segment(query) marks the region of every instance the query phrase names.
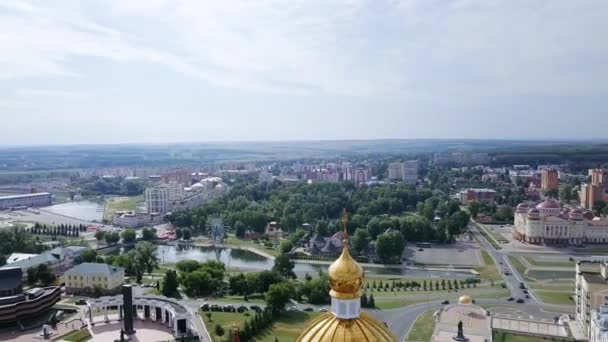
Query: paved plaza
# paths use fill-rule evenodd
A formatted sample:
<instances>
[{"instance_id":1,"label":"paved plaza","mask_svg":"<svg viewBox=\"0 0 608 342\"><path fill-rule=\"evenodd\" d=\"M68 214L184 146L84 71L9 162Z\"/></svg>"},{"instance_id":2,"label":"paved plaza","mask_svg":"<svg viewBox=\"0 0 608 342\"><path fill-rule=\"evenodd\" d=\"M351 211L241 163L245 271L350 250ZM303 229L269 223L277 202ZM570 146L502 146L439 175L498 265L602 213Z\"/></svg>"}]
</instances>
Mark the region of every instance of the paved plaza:
<instances>
[{"instance_id":1,"label":"paved plaza","mask_svg":"<svg viewBox=\"0 0 608 342\"><path fill-rule=\"evenodd\" d=\"M176 340L169 328L159 323L148 321L134 320L134 329L136 330L136 334L130 336L132 342L150 342L171 341ZM98 323L89 329L92 334L91 342L112 342L120 337L120 331L122 327L122 322L115 321L108 323Z\"/></svg>"}]
</instances>

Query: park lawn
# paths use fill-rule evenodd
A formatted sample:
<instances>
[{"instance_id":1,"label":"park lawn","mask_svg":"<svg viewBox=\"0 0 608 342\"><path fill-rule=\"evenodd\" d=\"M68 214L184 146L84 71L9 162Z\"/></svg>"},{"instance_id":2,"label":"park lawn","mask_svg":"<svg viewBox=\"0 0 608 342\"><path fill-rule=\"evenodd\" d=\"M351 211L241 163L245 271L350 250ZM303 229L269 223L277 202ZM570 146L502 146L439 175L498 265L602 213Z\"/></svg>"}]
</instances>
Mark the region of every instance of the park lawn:
<instances>
[{"instance_id":1,"label":"park lawn","mask_svg":"<svg viewBox=\"0 0 608 342\"><path fill-rule=\"evenodd\" d=\"M525 273L527 269L522 263L519 258L520 257L512 256L508 256L509 260L512 265L522 277L527 278Z\"/></svg>"},{"instance_id":2,"label":"park lawn","mask_svg":"<svg viewBox=\"0 0 608 342\"><path fill-rule=\"evenodd\" d=\"M574 262L566 261L539 261L532 257L524 257L525 260L530 264L534 266L543 267L558 267L569 268L573 268L575 267L575 263Z\"/></svg>"},{"instance_id":3,"label":"park lawn","mask_svg":"<svg viewBox=\"0 0 608 342\"><path fill-rule=\"evenodd\" d=\"M273 324L272 328L256 336L255 340L258 342L274 342L275 338L280 342L290 342L295 341L298 336L308 325L310 321L320 315L322 313L314 312L286 312L281 314L281 317Z\"/></svg>"},{"instance_id":4,"label":"park lawn","mask_svg":"<svg viewBox=\"0 0 608 342\"><path fill-rule=\"evenodd\" d=\"M503 280L490 254L486 250L481 250L482 257L485 265L481 267L476 267L475 270L480 273L480 278L489 280L490 281L498 281Z\"/></svg>"},{"instance_id":5,"label":"park lawn","mask_svg":"<svg viewBox=\"0 0 608 342\"><path fill-rule=\"evenodd\" d=\"M280 316L273 324L272 328L265 331L257 335L255 340L259 342L274 342L276 337L279 342L290 342L295 340L297 336L301 333L308 324L310 320L320 314L315 312L283 312ZM246 316L245 313L237 313L211 312L211 320L209 320L205 314L201 312L201 316L214 342L218 342L222 341L219 337L214 334L216 325L219 324L224 328L225 332L223 339L226 340L228 335L228 331L236 327L243 328L245 321L249 319L254 314L250 311L250 316Z\"/></svg>"},{"instance_id":6,"label":"park lawn","mask_svg":"<svg viewBox=\"0 0 608 342\"><path fill-rule=\"evenodd\" d=\"M229 234L229 237L223 241L225 245L229 245L241 247L247 247L256 249L275 257L280 254L279 248L266 248L263 244L259 244L251 240L242 240L235 237Z\"/></svg>"},{"instance_id":7,"label":"park lawn","mask_svg":"<svg viewBox=\"0 0 608 342\"><path fill-rule=\"evenodd\" d=\"M493 247L497 250L503 249L502 248L498 243L487 231L482 225L477 225L478 230Z\"/></svg>"},{"instance_id":8,"label":"park lawn","mask_svg":"<svg viewBox=\"0 0 608 342\"><path fill-rule=\"evenodd\" d=\"M517 335L507 333L499 332L494 336L493 341L496 342L546 342L549 340L544 338L531 336Z\"/></svg>"},{"instance_id":9,"label":"park lawn","mask_svg":"<svg viewBox=\"0 0 608 342\"><path fill-rule=\"evenodd\" d=\"M239 304L247 306L255 304L265 304L265 298L261 295L253 295L249 296L247 301L245 301L243 296L229 296L213 298L212 301L214 302L232 304Z\"/></svg>"},{"instance_id":10,"label":"park lawn","mask_svg":"<svg viewBox=\"0 0 608 342\"><path fill-rule=\"evenodd\" d=\"M509 290L497 285L493 287L485 286L486 287L467 288L449 291L445 290L435 291L413 291L389 293L386 295L379 293L374 293L374 299L376 307L380 309L394 309L418 303L443 301L447 299L452 302L456 302L460 296L466 294L474 298L500 298L509 297Z\"/></svg>"},{"instance_id":11,"label":"park lawn","mask_svg":"<svg viewBox=\"0 0 608 342\"><path fill-rule=\"evenodd\" d=\"M91 336L88 330L89 329L84 329L71 333L63 337L62 340L73 342L82 342L91 339Z\"/></svg>"},{"instance_id":12,"label":"park lawn","mask_svg":"<svg viewBox=\"0 0 608 342\"><path fill-rule=\"evenodd\" d=\"M558 291L534 290L534 294L536 294L543 302L548 304L565 305L573 305L574 301L570 297L570 292Z\"/></svg>"},{"instance_id":13,"label":"park lawn","mask_svg":"<svg viewBox=\"0 0 608 342\"><path fill-rule=\"evenodd\" d=\"M435 328L436 322L433 311L429 311L422 314L417 318L408 335L405 340L409 342L420 341L430 341Z\"/></svg>"},{"instance_id":14,"label":"park lawn","mask_svg":"<svg viewBox=\"0 0 608 342\"><path fill-rule=\"evenodd\" d=\"M246 320L250 319L252 312L239 313L237 312L233 313L227 312L199 312L211 337L214 342L219 342L223 340L215 334L215 329L216 325L220 325L224 328L225 332L223 339L227 339L228 331L236 327L242 329ZM209 319L206 315L207 313L211 313L211 318Z\"/></svg>"},{"instance_id":15,"label":"park lawn","mask_svg":"<svg viewBox=\"0 0 608 342\"><path fill-rule=\"evenodd\" d=\"M115 212L122 211L136 211L138 203L143 201L143 196L135 196L133 197L120 197L112 199L106 203L106 207L104 213L104 218L110 220L111 220Z\"/></svg>"}]
</instances>

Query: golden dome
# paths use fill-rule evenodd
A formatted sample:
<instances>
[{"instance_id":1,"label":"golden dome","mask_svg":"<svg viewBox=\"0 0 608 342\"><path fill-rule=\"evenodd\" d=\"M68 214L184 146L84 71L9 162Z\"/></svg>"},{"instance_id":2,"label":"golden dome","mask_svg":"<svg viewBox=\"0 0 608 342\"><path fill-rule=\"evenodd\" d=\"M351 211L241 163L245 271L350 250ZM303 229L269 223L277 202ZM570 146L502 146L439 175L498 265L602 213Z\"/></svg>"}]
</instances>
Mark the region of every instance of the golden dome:
<instances>
[{"instance_id":1,"label":"golden dome","mask_svg":"<svg viewBox=\"0 0 608 342\"><path fill-rule=\"evenodd\" d=\"M381 342L398 341L392 333L385 325L366 313L361 313L359 317L354 319L340 319L329 313L325 313L312 321L309 325L299 336L296 340L298 342L309 342L354 341Z\"/></svg>"},{"instance_id":2,"label":"golden dome","mask_svg":"<svg viewBox=\"0 0 608 342\"><path fill-rule=\"evenodd\" d=\"M361 288L363 284L364 273L362 268L351 256L348 250L348 241L347 230L348 218L345 211L342 218L342 222L344 226L344 232L343 249L341 254L338 259L331 264L328 271L329 284L331 288L330 295L333 297L343 299L352 299L361 297Z\"/></svg>"},{"instance_id":3,"label":"golden dome","mask_svg":"<svg viewBox=\"0 0 608 342\"><path fill-rule=\"evenodd\" d=\"M460 299L458 300L459 304L472 304L473 301L471 297L467 295L464 295L458 298Z\"/></svg>"}]
</instances>

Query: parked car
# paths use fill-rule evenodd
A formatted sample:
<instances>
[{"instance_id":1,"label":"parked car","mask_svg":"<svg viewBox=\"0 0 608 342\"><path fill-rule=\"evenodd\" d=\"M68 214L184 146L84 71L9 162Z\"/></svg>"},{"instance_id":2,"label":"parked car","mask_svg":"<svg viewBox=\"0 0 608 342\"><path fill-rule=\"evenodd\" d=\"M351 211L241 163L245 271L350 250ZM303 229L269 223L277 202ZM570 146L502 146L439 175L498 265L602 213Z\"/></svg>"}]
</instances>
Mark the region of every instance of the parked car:
<instances>
[{"instance_id":1,"label":"parked car","mask_svg":"<svg viewBox=\"0 0 608 342\"><path fill-rule=\"evenodd\" d=\"M529 293L527 289L524 289L523 292L524 294L528 294Z\"/></svg>"},{"instance_id":2,"label":"parked car","mask_svg":"<svg viewBox=\"0 0 608 342\"><path fill-rule=\"evenodd\" d=\"M237 309L237 312L242 313L246 311L250 311L249 310L246 306L241 306L243 305L239 306Z\"/></svg>"},{"instance_id":3,"label":"parked car","mask_svg":"<svg viewBox=\"0 0 608 342\"><path fill-rule=\"evenodd\" d=\"M223 311L221 307L219 305L215 304L214 304L210 306L210 311L215 312Z\"/></svg>"},{"instance_id":4,"label":"parked car","mask_svg":"<svg viewBox=\"0 0 608 342\"><path fill-rule=\"evenodd\" d=\"M229 304L231 305L226 305L223 307L223 311L226 312L236 312L236 307L235 309L234 305Z\"/></svg>"},{"instance_id":5,"label":"parked car","mask_svg":"<svg viewBox=\"0 0 608 342\"><path fill-rule=\"evenodd\" d=\"M328 312L328 309L326 308L322 308L317 311L321 312Z\"/></svg>"},{"instance_id":6,"label":"parked car","mask_svg":"<svg viewBox=\"0 0 608 342\"><path fill-rule=\"evenodd\" d=\"M524 283L522 282L520 282L519 287L521 289L526 289L526 287Z\"/></svg>"},{"instance_id":7,"label":"parked car","mask_svg":"<svg viewBox=\"0 0 608 342\"><path fill-rule=\"evenodd\" d=\"M419 248L418 251L424 251L424 249L423 248Z\"/></svg>"},{"instance_id":8,"label":"parked car","mask_svg":"<svg viewBox=\"0 0 608 342\"><path fill-rule=\"evenodd\" d=\"M256 312L260 312L262 311L261 307L260 307L256 305L252 305L251 307L250 305L250 309L256 311Z\"/></svg>"},{"instance_id":9,"label":"parked car","mask_svg":"<svg viewBox=\"0 0 608 342\"><path fill-rule=\"evenodd\" d=\"M515 300L514 299L513 297L510 297L506 300L511 301Z\"/></svg>"},{"instance_id":10,"label":"parked car","mask_svg":"<svg viewBox=\"0 0 608 342\"><path fill-rule=\"evenodd\" d=\"M441 304L445 305L450 304L450 301L448 300L444 300Z\"/></svg>"},{"instance_id":11,"label":"parked car","mask_svg":"<svg viewBox=\"0 0 608 342\"><path fill-rule=\"evenodd\" d=\"M206 311L210 311L210 307L208 303L205 303L200 306L201 311L208 312Z\"/></svg>"},{"instance_id":12,"label":"parked car","mask_svg":"<svg viewBox=\"0 0 608 342\"><path fill-rule=\"evenodd\" d=\"M80 299L76 301L75 304L78 305L86 305L86 300L82 299Z\"/></svg>"},{"instance_id":13,"label":"parked car","mask_svg":"<svg viewBox=\"0 0 608 342\"><path fill-rule=\"evenodd\" d=\"M315 310L311 307L308 307L306 308L302 311L311 312Z\"/></svg>"},{"instance_id":14,"label":"parked car","mask_svg":"<svg viewBox=\"0 0 608 342\"><path fill-rule=\"evenodd\" d=\"M517 299L516 303L521 304L525 302L524 300L520 298L521 299Z\"/></svg>"},{"instance_id":15,"label":"parked car","mask_svg":"<svg viewBox=\"0 0 608 342\"><path fill-rule=\"evenodd\" d=\"M526 294L525 297L527 299L529 299L530 298L529 294Z\"/></svg>"}]
</instances>

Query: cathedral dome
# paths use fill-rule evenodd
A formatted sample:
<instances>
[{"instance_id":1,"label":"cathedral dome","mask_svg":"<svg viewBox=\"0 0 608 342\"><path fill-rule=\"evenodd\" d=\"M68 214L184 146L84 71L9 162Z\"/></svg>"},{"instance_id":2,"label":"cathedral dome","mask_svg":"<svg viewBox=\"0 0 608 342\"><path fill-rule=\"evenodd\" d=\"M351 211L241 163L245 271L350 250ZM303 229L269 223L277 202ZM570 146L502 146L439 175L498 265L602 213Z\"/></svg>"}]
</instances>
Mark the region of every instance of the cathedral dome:
<instances>
[{"instance_id":1,"label":"cathedral dome","mask_svg":"<svg viewBox=\"0 0 608 342\"><path fill-rule=\"evenodd\" d=\"M330 265L328 273L331 301L331 312L326 313L314 319L295 341L302 342L329 342L338 341L342 342L351 341L376 342L393 342L397 340L387 326L370 315L361 311L361 290L363 283L364 273L362 268L351 256L348 250L348 242L347 227L348 219L345 211L342 220L344 227L344 241L342 253L338 259Z\"/></svg>"},{"instance_id":2,"label":"cathedral dome","mask_svg":"<svg viewBox=\"0 0 608 342\"><path fill-rule=\"evenodd\" d=\"M358 318L349 320L340 319L329 313L325 313L312 321L296 340L298 342L325 342L338 341L344 342L346 341L379 342L398 341L395 337L385 325L366 313L362 313Z\"/></svg>"},{"instance_id":3,"label":"cathedral dome","mask_svg":"<svg viewBox=\"0 0 608 342\"><path fill-rule=\"evenodd\" d=\"M460 304L464 304L466 305L474 303L471 297L467 295L462 295L464 296L459 297L458 302Z\"/></svg>"},{"instance_id":4,"label":"cathedral dome","mask_svg":"<svg viewBox=\"0 0 608 342\"><path fill-rule=\"evenodd\" d=\"M364 273L362 268L351 256L348 250L348 242L345 238L342 252L339 258L330 265L328 272L329 283L331 288L330 295L337 298L346 299L360 298L361 294L360 290L363 284Z\"/></svg>"}]
</instances>

